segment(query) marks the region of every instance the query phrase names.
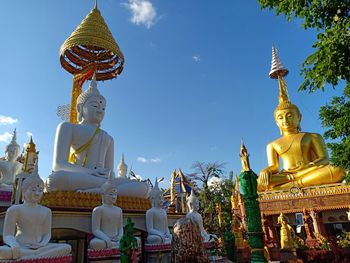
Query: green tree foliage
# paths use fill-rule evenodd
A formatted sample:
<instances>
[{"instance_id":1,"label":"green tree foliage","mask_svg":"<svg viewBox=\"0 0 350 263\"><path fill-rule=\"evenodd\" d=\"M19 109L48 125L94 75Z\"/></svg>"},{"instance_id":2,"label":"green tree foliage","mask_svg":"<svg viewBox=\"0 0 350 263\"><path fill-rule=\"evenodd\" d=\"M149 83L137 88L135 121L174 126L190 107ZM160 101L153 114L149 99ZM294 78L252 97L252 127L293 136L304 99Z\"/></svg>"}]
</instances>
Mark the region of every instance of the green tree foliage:
<instances>
[{"instance_id":1,"label":"green tree foliage","mask_svg":"<svg viewBox=\"0 0 350 263\"><path fill-rule=\"evenodd\" d=\"M344 91L344 96L334 97L329 105L328 104L320 108L320 117L322 121L323 126L327 128L327 130L324 135L326 139L330 139L333 141L327 144L332 152L331 160L335 165L343 167L348 171L350 171L350 88L348 85ZM350 175L346 179L347 183L350 183Z\"/></svg>"},{"instance_id":2,"label":"green tree foliage","mask_svg":"<svg viewBox=\"0 0 350 263\"><path fill-rule=\"evenodd\" d=\"M318 31L317 39L313 46L316 51L307 58L302 65L301 73L305 79L303 84L301 85L300 90L308 90L312 92L318 89L323 90L327 83L336 86L341 80L345 81L347 86L350 86L350 34L349 30L350 24L350 0L257 0L263 8L268 8L275 11L277 15L284 14L290 22L294 17L303 20L303 29L313 28Z\"/></svg>"},{"instance_id":3,"label":"green tree foliage","mask_svg":"<svg viewBox=\"0 0 350 263\"><path fill-rule=\"evenodd\" d=\"M316 41L313 45L315 52L306 58L301 69L301 73L304 77L304 81L298 90L307 90L310 92L317 90L324 90L325 85L329 84L334 87L340 83L345 83L345 87L343 95L338 97L334 97L330 104L323 106L320 110L320 117L324 126L328 129L325 134L325 138L332 140L328 145L332 152L331 161L335 164L341 166L350 171L350 105L349 101L350 97L350 34L349 30L350 26L350 0L258 0L262 8L268 8L275 11L277 15L284 14L290 22L294 18L303 20L303 29L313 28L318 32ZM350 177L346 179L350 184Z\"/></svg>"}]
</instances>

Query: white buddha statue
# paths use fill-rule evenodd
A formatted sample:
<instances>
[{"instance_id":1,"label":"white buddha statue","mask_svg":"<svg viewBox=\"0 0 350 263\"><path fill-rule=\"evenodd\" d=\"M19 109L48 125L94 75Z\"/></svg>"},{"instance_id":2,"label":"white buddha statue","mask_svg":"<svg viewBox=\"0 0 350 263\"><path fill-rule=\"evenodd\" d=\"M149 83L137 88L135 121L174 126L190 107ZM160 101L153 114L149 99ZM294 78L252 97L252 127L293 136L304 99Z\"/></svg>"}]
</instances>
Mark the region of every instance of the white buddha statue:
<instances>
[{"instance_id":1,"label":"white buddha statue","mask_svg":"<svg viewBox=\"0 0 350 263\"><path fill-rule=\"evenodd\" d=\"M116 201L117 197L117 191L114 183L113 182L112 173L110 173L110 177L101 187L102 205L95 208L92 213L92 231L94 238L90 242L90 248L97 250L115 248L119 248L119 243L123 235L123 216L122 209L118 207L113 205Z\"/></svg>"},{"instance_id":2,"label":"white buddha statue","mask_svg":"<svg viewBox=\"0 0 350 263\"><path fill-rule=\"evenodd\" d=\"M162 244L171 243L172 239L172 236L169 231L168 224L167 215L166 211L162 208L164 200L162 192L159 188L157 178L156 179L155 184L150 193L150 197L152 206L146 213L146 226L148 234L146 243L151 244Z\"/></svg>"},{"instance_id":3,"label":"white buddha statue","mask_svg":"<svg viewBox=\"0 0 350 263\"><path fill-rule=\"evenodd\" d=\"M106 182L109 173L114 174L114 140L109 134L99 127L105 115L106 100L100 93L97 88L96 80L94 76L90 84L89 88L78 97L77 102L78 124L68 122L64 122L59 125L57 129L55 141L52 174L48 177L47 184L48 191L74 191L99 192L102 184ZM114 182L120 195L147 198L150 186L145 182L138 182L119 177L114 179Z\"/></svg>"},{"instance_id":4,"label":"white buddha statue","mask_svg":"<svg viewBox=\"0 0 350 263\"><path fill-rule=\"evenodd\" d=\"M55 257L69 255L71 250L70 245L66 244L49 243L51 236L51 211L49 208L39 205L39 203L43 193L44 183L38 174L37 163L32 174L22 182L22 192L24 199L24 203L19 205L13 205L9 207L6 213L3 229L3 240L5 244L4 246L0 246L0 259L27 259L38 258Z\"/></svg>"},{"instance_id":5,"label":"white buddha statue","mask_svg":"<svg viewBox=\"0 0 350 263\"><path fill-rule=\"evenodd\" d=\"M189 211L185 217L189 219L196 223L199 227L203 241L204 242L208 242L215 238L217 238L216 235L212 234L208 234L205 230L203 226L203 221L202 217L200 213L198 213L199 207L199 201L193 190L192 190L190 195L187 199L187 204Z\"/></svg>"},{"instance_id":6,"label":"white buddha statue","mask_svg":"<svg viewBox=\"0 0 350 263\"><path fill-rule=\"evenodd\" d=\"M10 143L6 146L5 151L5 160L0 160L0 190L7 191L12 191L15 178L16 175L20 173L22 169L22 165L21 163L17 161L17 159L20 153L20 147L16 141L17 137L16 134L16 130L14 130L12 139Z\"/></svg>"}]
</instances>

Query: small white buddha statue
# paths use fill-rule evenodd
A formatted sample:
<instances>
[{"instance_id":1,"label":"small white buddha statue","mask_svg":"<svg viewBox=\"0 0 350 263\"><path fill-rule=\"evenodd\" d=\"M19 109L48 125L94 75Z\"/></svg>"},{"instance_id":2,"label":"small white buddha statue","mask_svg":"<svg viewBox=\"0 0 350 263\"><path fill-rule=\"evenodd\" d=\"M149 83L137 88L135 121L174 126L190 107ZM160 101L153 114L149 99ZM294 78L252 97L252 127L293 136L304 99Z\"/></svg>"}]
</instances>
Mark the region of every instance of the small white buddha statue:
<instances>
[{"instance_id":1,"label":"small white buddha statue","mask_svg":"<svg viewBox=\"0 0 350 263\"><path fill-rule=\"evenodd\" d=\"M86 91L79 95L77 102L78 124L68 122L64 122L59 125L57 129L55 141L52 174L48 177L47 184L48 191L72 191L99 192L102 184L106 182L109 173L114 174L114 140L108 133L101 129L100 125L105 115L106 100L100 93L97 88L95 74L89 87ZM139 182L133 181L127 178L117 177L113 181L120 195L147 198L150 186L145 182Z\"/></svg>"},{"instance_id":2,"label":"small white buddha statue","mask_svg":"<svg viewBox=\"0 0 350 263\"><path fill-rule=\"evenodd\" d=\"M51 211L49 208L39 205L39 203L43 193L44 183L38 174L37 163L34 170L30 176L23 181L22 188L22 192L24 199L24 203L19 205L13 205L9 207L6 213L3 229L3 240L5 244L4 246L0 246L0 259L27 259L38 258L55 257L69 255L71 250L70 245L66 244L49 243L51 236Z\"/></svg>"},{"instance_id":3,"label":"small white buddha statue","mask_svg":"<svg viewBox=\"0 0 350 263\"><path fill-rule=\"evenodd\" d=\"M166 211L162 208L164 200L162 191L159 189L158 184L157 177L155 183L155 184L150 193L150 197L152 206L146 213L146 226L148 234L146 243L151 244L164 244L171 243L172 239L172 236L169 231L168 224L167 215Z\"/></svg>"},{"instance_id":4,"label":"small white buddha statue","mask_svg":"<svg viewBox=\"0 0 350 263\"><path fill-rule=\"evenodd\" d=\"M202 217L200 213L198 213L199 207L199 201L192 188L190 196L186 199L189 211L185 217L189 219L196 223L199 227L203 241L204 242L208 242L215 238L217 238L216 235L212 234L208 234L205 230L203 226L203 221Z\"/></svg>"},{"instance_id":5,"label":"small white buddha statue","mask_svg":"<svg viewBox=\"0 0 350 263\"><path fill-rule=\"evenodd\" d=\"M5 160L0 160L0 190L6 191L10 191L13 189L13 185L15 178L16 175L20 173L22 169L22 165L21 163L17 161L17 159L20 153L20 147L17 142L17 139L16 128L13 133L13 136L11 142L6 146L5 151Z\"/></svg>"},{"instance_id":6,"label":"small white buddha statue","mask_svg":"<svg viewBox=\"0 0 350 263\"><path fill-rule=\"evenodd\" d=\"M113 182L112 173L110 173L110 177L108 179L101 187L102 205L95 208L92 213L92 231L94 238L90 242L90 248L96 250L115 248L119 248L119 243L123 235L123 216L122 209L114 205L116 201L117 197L117 191L114 183Z\"/></svg>"}]
</instances>

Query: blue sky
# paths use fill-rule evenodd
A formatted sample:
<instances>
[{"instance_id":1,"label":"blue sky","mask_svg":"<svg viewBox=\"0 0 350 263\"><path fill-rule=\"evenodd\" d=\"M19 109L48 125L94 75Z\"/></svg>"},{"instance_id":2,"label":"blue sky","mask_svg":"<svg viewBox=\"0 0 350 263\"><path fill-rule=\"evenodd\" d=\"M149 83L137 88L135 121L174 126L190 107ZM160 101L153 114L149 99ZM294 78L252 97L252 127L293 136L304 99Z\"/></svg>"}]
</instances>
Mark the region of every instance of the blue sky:
<instances>
[{"instance_id":1,"label":"blue sky","mask_svg":"<svg viewBox=\"0 0 350 263\"><path fill-rule=\"evenodd\" d=\"M298 105L303 115L302 130L324 133L318 118L318 109L341 91L331 89L313 94L298 93L297 89L302 82L299 69L303 61L311 52L316 32L303 30L299 21L288 23L284 17L276 17L274 13L261 9L256 1L150 0L99 0L99 8L111 31L125 56L125 69L118 79L98 83L100 91L107 99L106 115L101 127L115 138L115 167L124 151L127 164L138 174L145 178L165 177L169 180L172 170L180 168L189 173L191 165L194 161L213 162L226 162L226 170L239 173L241 168L238 154L242 137L251 155L251 164L256 173L267 165L265 150L266 144L279 136L279 131L273 120L273 111L277 104L278 90L277 82L268 78L271 60L271 47L274 42L284 64L290 71L287 81L292 102ZM0 18L1 37L0 46L1 55L0 72L1 80L0 147L3 151L10 134L16 126L18 133L18 142L22 145L29 140L28 134L32 134L40 154L40 175L45 178L50 174L51 168L55 130L60 120L56 113L57 106L69 103L72 80L72 76L61 68L59 61L59 48L94 5L93 1L81 0L62 0L58 1L36 0L2 0L1 4L2 14Z\"/></svg>"}]
</instances>

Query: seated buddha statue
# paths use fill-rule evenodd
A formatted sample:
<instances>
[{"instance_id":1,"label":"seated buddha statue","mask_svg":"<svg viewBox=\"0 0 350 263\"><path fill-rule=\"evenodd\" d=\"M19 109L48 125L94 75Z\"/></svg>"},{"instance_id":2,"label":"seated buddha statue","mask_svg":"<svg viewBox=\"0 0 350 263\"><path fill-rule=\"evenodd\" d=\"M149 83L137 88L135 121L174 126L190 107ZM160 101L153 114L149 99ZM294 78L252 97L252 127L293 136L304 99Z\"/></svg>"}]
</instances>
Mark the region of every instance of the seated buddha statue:
<instances>
[{"instance_id":1,"label":"seated buddha statue","mask_svg":"<svg viewBox=\"0 0 350 263\"><path fill-rule=\"evenodd\" d=\"M106 100L100 93L97 88L96 80L94 76L88 89L84 92L80 94L77 100L77 106L78 124L67 122L60 123L57 129L55 140L52 173L48 178L46 183L48 191L71 191L94 192L100 192L101 185L106 182L109 173L114 174L114 139L106 132L100 126L105 114ZM117 188L118 192L121 196L127 196L147 198L150 186L145 182L139 182L131 180L126 177L118 177L113 180Z\"/></svg>"},{"instance_id":2,"label":"seated buddha statue","mask_svg":"<svg viewBox=\"0 0 350 263\"><path fill-rule=\"evenodd\" d=\"M278 57L275 49L273 49L273 55L272 66L269 77L278 79L280 92L278 105L274 112L275 121L280 130L282 136L267 145L267 151L268 167L262 170L258 179L258 191L275 190L289 190L293 187L299 188L341 182L345 175L345 170L330 164L326 146L322 136L316 133L302 132L300 126L302 116L297 106L291 103L288 94L286 82L283 77L289 72L283 67ZM280 167L280 158L283 164L282 170Z\"/></svg>"},{"instance_id":3,"label":"seated buddha statue","mask_svg":"<svg viewBox=\"0 0 350 263\"><path fill-rule=\"evenodd\" d=\"M193 190L192 189L190 196L186 199L189 212L186 214L186 218L189 219L198 225L202 238L203 242L209 242L215 238L217 238L216 235L212 234L208 234L204 228L203 224L203 220L201 214L198 212L199 208L199 201Z\"/></svg>"},{"instance_id":4,"label":"seated buddha statue","mask_svg":"<svg viewBox=\"0 0 350 263\"><path fill-rule=\"evenodd\" d=\"M90 247L95 250L107 249L114 248L119 248L119 243L123 235L123 216L122 209L114 205L116 201L117 197L117 193L115 185L112 179L112 173L110 173L110 177L101 187L102 205L97 207L93 209L92 216L92 231L94 238L90 242Z\"/></svg>"},{"instance_id":5,"label":"seated buddha statue","mask_svg":"<svg viewBox=\"0 0 350 263\"><path fill-rule=\"evenodd\" d=\"M38 204L40 201L43 194L44 183L38 174L37 164L32 174L23 181L22 188L22 192L24 199L24 203L19 205L13 205L7 209L3 227L3 240L5 245L0 247L0 259L28 259L54 257L69 255L71 250L70 245L66 244L49 243L51 236L51 210L48 208Z\"/></svg>"},{"instance_id":6,"label":"seated buddha statue","mask_svg":"<svg viewBox=\"0 0 350 263\"><path fill-rule=\"evenodd\" d=\"M172 237L169 231L168 225L167 214L163 208L163 204L164 200L162 191L159 188L157 178L155 184L150 193L150 199L153 207L146 211L146 226L148 234L146 242L148 244L162 244L171 243Z\"/></svg>"},{"instance_id":7,"label":"seated buddha statue","mask_svg":"<svg viewBox=\"0 0 350 263\"><path fill-rule=\"evenodd\" d=\"M21 163L17 161L17 159L20 153L20 147L17 142L16 130L14 130L12 139L10 143L6 146L5 151L5 156L4 160L0 160L0 190L6 191L10 191L13 189L13 185L15 178L16 175L20 173L22 169L22 165Z\"/></svg>"}]
</instances>

